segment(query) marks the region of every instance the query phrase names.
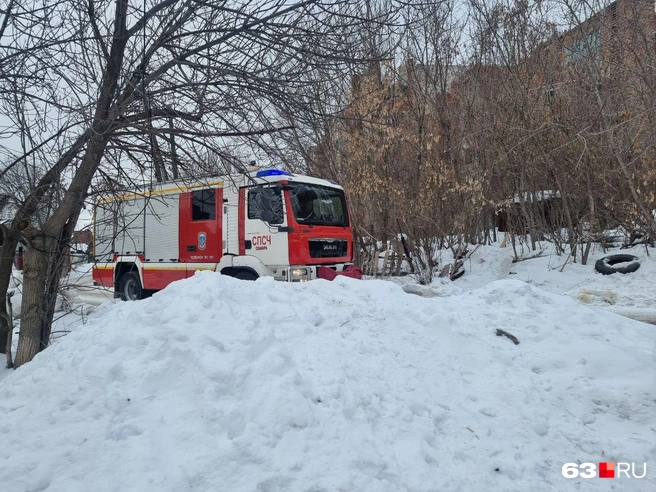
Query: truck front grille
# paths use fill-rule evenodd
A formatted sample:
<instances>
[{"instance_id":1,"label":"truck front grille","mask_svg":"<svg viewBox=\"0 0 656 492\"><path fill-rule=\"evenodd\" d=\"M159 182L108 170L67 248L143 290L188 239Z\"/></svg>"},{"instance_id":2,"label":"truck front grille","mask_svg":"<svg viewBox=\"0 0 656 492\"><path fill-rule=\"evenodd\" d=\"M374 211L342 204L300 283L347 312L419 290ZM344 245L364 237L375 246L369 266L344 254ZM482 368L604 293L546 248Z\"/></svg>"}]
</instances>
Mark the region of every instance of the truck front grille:
<instances>
[{"instance_id":1,"label":"truck front grille","mask_svg":"<svg viewBox=\"0 0 656 492\"><path fill-rule=\"evenodd\" d=\"M313 239L309 241L309 247L310 257L315 258L343 257L347 255L347 240L331 239Z\"/></svg>"}]
</instances>

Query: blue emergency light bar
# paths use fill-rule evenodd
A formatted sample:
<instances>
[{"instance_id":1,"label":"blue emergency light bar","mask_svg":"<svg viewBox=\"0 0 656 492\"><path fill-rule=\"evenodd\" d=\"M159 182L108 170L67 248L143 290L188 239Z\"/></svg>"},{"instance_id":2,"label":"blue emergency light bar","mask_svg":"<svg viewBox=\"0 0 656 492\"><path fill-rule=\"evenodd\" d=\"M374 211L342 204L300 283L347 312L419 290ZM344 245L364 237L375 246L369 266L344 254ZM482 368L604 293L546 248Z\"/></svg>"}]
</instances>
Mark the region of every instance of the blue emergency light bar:
<instances>
[{"instance_id":1,"label":"blue emergency light bar","mask_svg":"<svg viewBox=\"0 0 656 492\"><path fill-rule=\"evenodd\" d=\"M261 170L256 173L256 177L260 178L264 177L273 176L292 176L294 175L286 171L277 169L267 169L265 170Z\"/></svg>"}]
</instances>

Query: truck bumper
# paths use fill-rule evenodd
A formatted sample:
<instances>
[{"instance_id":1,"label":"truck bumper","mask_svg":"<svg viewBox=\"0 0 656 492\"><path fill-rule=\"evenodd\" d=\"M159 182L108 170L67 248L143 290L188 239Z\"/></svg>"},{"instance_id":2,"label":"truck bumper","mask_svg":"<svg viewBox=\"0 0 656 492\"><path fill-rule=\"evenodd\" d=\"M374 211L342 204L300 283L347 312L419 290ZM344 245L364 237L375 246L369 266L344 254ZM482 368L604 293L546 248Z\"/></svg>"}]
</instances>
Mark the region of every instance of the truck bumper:
<instances>
[{"instance_id":1,"label":"truck bumper","mask_svg":"<svg viewBox=\"0 0 656 492\"><path fill-rule=\"evenodd\" d=\"M319 278L317 274L318 268L323 267L328 268L336 272L343 272L348 267L354 264L350 263L341 263L339 264L317 265L307 265L291 266L287 268L284 277L283 275L275 276L274 278L281 281L300 282L304 282L310 280Z\"/></svg>"}]
</instances>

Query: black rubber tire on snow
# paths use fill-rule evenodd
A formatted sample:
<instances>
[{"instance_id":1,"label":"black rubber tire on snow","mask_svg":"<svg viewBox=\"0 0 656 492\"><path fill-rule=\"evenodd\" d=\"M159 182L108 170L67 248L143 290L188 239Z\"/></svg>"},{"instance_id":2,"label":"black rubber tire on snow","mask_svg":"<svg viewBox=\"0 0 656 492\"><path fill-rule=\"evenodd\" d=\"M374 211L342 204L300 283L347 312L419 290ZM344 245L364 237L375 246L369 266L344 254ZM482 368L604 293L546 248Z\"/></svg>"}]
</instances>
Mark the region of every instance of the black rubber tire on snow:
<instances>
[{"instance_id":1,"label":"black rubber tire on snow","mask_svg":"<svg viewBox=\"0 0 656 492\"><path fill-rule=\"evenodd\" d=\"M460 278L464 275L465 271L464 267L460 266L462 267L452 275L451 276L451 280L454 281Z\"/></svg>"},{"instance_id":2,"label":"black rubber tire on snow","mask_svg":"<svg viewBox=\"0 0 656 492\"><path fill-rule=\"evenodd\" d=\"M253 281L257 280L258 276L254 273L246 270L242 270L235 274L235 278L242 280Z\"/></svg>"},{"instance_id":3,"label":"black rubber tire on snow","mask_svg":"<svg viewBox=\"0 0 656 492\"><path fill-rule=\"evenodd\" d=\"M454 264L452 268L452 272L450 276L451 281L454 281L459 278L463 276L465 272L465 269L463 260L459 259L454 263Z\"/></svg>"},{"instance_id":4,"label":"black rubber tire on snow","mask_svg":"<svg viewBox=\"0 0 656 492\"><path fill-rule=\"evenodd\" d=\"M144 298L144 291L141 284L139 276L136 272L128 272L121 279L119 287L119 295L122 301L130 301L139 300Z\"/></svg>"},{"instance_id":5,"label":"black rubber tire on snow","mask_svg":"<svg viewBox=\"0 0 656 492\"><path fill-rule=\"evenodd\" d=\"M606 275L617 273L625 274L634 272L639 269L640 265L639 258L635 256L626 254L618 254L616 255L611 255L598 260L595 264L595 269L600 273ZM617 266L619 264L626 264Z\"/></svg>"}]
</instances>

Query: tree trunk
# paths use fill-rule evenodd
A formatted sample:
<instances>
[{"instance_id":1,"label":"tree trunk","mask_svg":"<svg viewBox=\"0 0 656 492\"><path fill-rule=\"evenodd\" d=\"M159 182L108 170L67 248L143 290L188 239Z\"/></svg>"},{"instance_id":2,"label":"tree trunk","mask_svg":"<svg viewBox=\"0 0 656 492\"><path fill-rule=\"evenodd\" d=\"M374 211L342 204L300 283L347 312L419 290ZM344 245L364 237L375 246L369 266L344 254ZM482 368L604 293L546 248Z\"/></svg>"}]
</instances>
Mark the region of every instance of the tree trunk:
<instances>
[{"instance_id":1,"label":"tree trunk","mask_svg":"<svg viewBox=\"0 0 656 492\"><path fill-rule=\"evenodd\" d=\"M13 228L9 228L2 226L0 233L1 237L0 256L0 347L0 353L5 353L8 335L10 327L7 318L8 314L5 301L11 277L15 251L19 240L19 234Z\"/></svg>"},{"instance_id":2,"label":"tree trunk","mask_svg":"<svg viewBox=\"0 0 656 492\"><path fill-rule=\"evenodd\" d=\"M528 230L532 251L536 251L535 225L534 216L535 202L531 201L531 213L527 208L525 199L528 197L532 200L534 200L532 193L523 193L525 180L524 180L523 171L520 179L519 192L519 197L520 209L523 217L526 222L526 227ZM523 229L520 233L523 235L527 232Z\"/></svg>"},{"instance_id":3,"label":"tree trunk","mask_svg":"<svg viewBox=\"0 0 656 492\"><path fill-rule=\"evenodd\" d=\"M15 292L10 292L12 293L7 294L6 299L7 312L6 319L9 329L8 334L6 338L6 352L7 368L13 368L12 352L12 348L13 324L13 309L11 299Z\"/></svg>"},{"instance_id":4,"label":"tree trunk","mask_svg":"<svg viewBox=\"0 0 656 492\"><path fill-rule=\"evenodd\" d=\"M568 228L568 241L570 248L571 255L576 263L577 245L574 223L571 215L569 206L567 196L564 189L561 185L560 180L556 178L556 183L561 194L561 198L563 205L563 210L565 215Z\"/></svg>"},{"instance_id":5,"label":"tree trunk","mask_svg":"<svg viewBox=\"0 0 656 492\"><path fill-rule=\"evenodd\" d=\"M65 226L59 235L59 240L56 245L56 249L54 259L49 264L49 268L45 293L45 315L42 324L41 335L42 347L46 347L49 343L56 303L62 277L70 270L70 246L71 242L82 206L73 210Z\"/></svg>"},{"instance_id":6,"label":"tree trunk","mask_svg":"<svg viewBox=\"0 0 656 492\"><path fill-rule=\"evenodd\" d=\"M16 368L32 359L37 353L48 345L51 328L62 271L72 235L80 213L84 205L84 196L99 165L108 141L106 137L97 137L90 142L82 162L62 202L40 232L31 231L27 233L30 243L25 259L21 329L15 364Z\"/></svg>"},{"instance_id":7,"label":"tree trunk","mask_svg":"<svg viewBox=\"0 0 656 492\"><path fill-rule=\"evenodd\" d=\"M69 252L70 242L79 214L79 209L72 213L69 220L58 234L42 232L30 233L30 245L25 260L21 330L16 358L15 368L31 360L40 351L48 347L57 299L61 279Z\"/></svg>"},{"instance_id":8,"label":"tree trunk","mask_svg":"<svg viewBox=\"0 0 656 492\"><path fill-rule=\"evenodd\" d=\"M173 132L171 132L169 140L170 142L171 162L173 177L174 180L180 179L179 178L178 162L176 145L175 136ZM169 127L172 131L174 127L173 121L173 117L169 117Z\"/></svg>"},{"instance_id":9,"label":"tree trunk","mask_svg":"<svg viewBox=\"0 0 656 492\"><path fill-rule=\"evenodd\" d=\"M588 170L587 177L587 185L588 201L590 212L590 225L588 233L588 240L582 256L582 265L587 265L589 255L596 231L599 230L601 233L601 229L597 227L596 209L594 195L592 191L590 172Z\"/></svg>"},{"instance_id":10,"label":"tree trunk","mask_svg":"<svg viewBox=\"0 0 656 492\"><path fill-rule=\"evenodd\" d=\"M385 251L381 273L381 275L386 276L388 275L389 263L390 256L391 242L390 242L385 239L384 238L383 243L385 246Z\"/></svg>"},{"instance_id":11,"label":"tree trunk","mask_svg":"<svg viewBox=\"0 0 656 492\"><path fill-rule=\"evenodd\" d=\"M38 233L30 233L29 244L25 254L25 266L23 276L23 300L21 310L21 322L19 343L14 364L15 369L23 364L32 360L35 355L42 349L42 325L45 313L44 284L48 274L48 264L53 251L54 240L45 236L40 230Z\"/></svg>"}]
</instances>

